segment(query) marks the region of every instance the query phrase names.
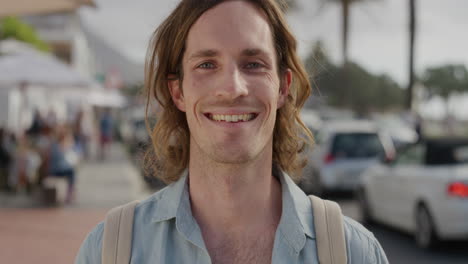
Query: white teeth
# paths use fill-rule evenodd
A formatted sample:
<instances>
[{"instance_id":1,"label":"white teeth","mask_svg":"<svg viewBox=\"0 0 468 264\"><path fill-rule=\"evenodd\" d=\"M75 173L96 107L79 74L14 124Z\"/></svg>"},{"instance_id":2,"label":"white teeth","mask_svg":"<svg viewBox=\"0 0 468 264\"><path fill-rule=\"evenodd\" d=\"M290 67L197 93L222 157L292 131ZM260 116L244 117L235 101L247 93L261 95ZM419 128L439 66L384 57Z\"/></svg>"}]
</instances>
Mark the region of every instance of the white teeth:
<instances>
[{"instance_id":1,"label":"white teeth","mask_svg":"<svg viewBox=\"0 0 468 264\"><path fill-rule=\"evenodd\" d=\"M234 115L223 115L214 114L210 115L210 118L215 121L234 122L236 122L243 121L243 122L252 120L254 118L254 114L250 114Z\"/></svg>"}]
</instances>

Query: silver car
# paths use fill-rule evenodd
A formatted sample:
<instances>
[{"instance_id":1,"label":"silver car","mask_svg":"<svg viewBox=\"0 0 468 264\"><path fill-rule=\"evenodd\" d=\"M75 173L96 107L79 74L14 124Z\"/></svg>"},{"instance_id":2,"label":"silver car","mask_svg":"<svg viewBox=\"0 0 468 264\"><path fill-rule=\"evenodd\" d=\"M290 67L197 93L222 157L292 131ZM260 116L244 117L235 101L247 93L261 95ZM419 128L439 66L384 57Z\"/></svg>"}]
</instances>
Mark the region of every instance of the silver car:
<instances>
[{"instance_id":1,"label":"silver car","mask_svg":"<svg viewBox=\"0 0 468 264\"><path fill-rule=\"evenodd\" d=\"M303 176L299 186L307 193L312 193L319 196L329 191L353 191L358 187L361 182L361 173L370 166L377 162L380 156L387 156L390 158L395 152L391 138L387 135L379 131L375 125L370 121L356 120L341 120L339 121L331 121L324 124L316 136L316 144L312 150L307 155L308 163L303 172Z\"/></svg>"}]
</instances>

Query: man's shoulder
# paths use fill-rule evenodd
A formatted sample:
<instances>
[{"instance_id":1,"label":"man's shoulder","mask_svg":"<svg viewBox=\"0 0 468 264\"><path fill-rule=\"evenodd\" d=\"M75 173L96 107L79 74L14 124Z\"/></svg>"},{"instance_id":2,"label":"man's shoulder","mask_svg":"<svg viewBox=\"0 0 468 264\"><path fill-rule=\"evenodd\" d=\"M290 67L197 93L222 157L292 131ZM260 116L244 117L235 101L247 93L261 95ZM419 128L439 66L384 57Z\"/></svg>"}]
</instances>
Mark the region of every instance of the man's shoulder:
<instances>
[{"instance_id":1,"label":"man's shoulder","mask_svg":"<svg viewBox=\"0 0 468 264\"><path fill-rule=\"evenodd\" d=\"M348 263L388 263L386 256L381 246L375 236L366 228L356 221L344 215L344 228L346 240L348 255L347 253L349 259Z\"/></svg>"},{"instance_id":2,"label":"man's shoulder","mask_svg":"<svg viewBox=\"0 0 468 264\"><path fill-rule=\"evenodd\" d=\"M100 222L87 236L83 242L81 246L75 259L75 264L83 264L100 263L101 258L102 244L102 240L104 229L104 222Z\"/></svg>"},{"instance_id":3,"label":"man's shoulder","mask_svg":"<svg viewBox=\"0 0 468 264\"><path fill-rule=\"evenodd\" d=\"M361 224L355 220L347 216L343 216L345 231L346 235L350 234L349 235L356 239L357 238L368 241L377 241L373 233L371 232Z\"/></svg>"},{"instance_id":4,"label":"man's shoulder","mask_svg":"<svg viewBox=\"0 0 468 264\"><path fill-rule=\"evenodd\" d=\"M87 236L81 246L78 254L75 260L76 264L98 263L101 258L103 234L104 234L105 223L106 222L102 221L93 228L91 232ZM162 206L161 200L167 193L167 187L150 196L144 200L138 203L135 208L134 225L134 230L136 226L138 229L144 229L154 218L154 212L157 208Z\"/></svg>"}]
</instances>

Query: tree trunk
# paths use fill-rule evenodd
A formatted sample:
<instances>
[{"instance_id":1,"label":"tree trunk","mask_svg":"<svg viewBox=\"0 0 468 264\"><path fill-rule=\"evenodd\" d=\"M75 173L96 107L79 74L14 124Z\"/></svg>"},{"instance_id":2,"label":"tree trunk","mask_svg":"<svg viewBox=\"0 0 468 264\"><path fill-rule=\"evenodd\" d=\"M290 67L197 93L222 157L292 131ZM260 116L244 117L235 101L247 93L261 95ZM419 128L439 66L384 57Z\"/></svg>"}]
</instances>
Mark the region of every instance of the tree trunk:
<instances>
[{"instance_id":1,"label":"tree trunk","mask_svg":"<svg viewBox=\"0 0 468 264\"><path fill-rule=\"evenodd\" d=\"M415 45L416 25L416 0L409 0L409 37L410 41L409 46L409 80L407 90L406 105L405 105L408 110L412 109L413 96L414 76L414 49Z\"/></svg>"},{"instance_id":2,"label":"tree trunk","mask_svg":"<svg viewBox=\"0 0 468 264\"><path fill-rule=\"evenodd\" d=\"M343 22L342 29L342 49L343 61L343 65L346 65L348 62L348 45L349 25L349 16L350 0L342 0L342 24Z\"/></svg>"},{"instance_id":3,"label":"tree trunk","mask_svg":"<svg viewBox=\"0 0 468 264\"><path fill-rule=\"evenodd\" d=\"M348 47L349 27L349 16L350 0L342 0L342 44L343 66L343 74L341 79L342 83L341 89L345 89L344 93L343 104L344 107L352 107L353 105L352 92L349 87L349 73L348 75L349 69Z\"/></svg>"}]
</instances>

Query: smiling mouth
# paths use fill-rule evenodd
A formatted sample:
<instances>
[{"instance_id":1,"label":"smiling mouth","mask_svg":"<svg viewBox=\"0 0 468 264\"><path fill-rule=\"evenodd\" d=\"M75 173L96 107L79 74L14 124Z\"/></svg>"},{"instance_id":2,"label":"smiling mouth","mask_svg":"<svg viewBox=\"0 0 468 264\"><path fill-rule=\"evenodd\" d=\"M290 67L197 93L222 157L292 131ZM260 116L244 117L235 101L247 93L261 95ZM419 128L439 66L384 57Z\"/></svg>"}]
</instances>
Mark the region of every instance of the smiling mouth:
<instances>
[{"instance_id":1,"label":"smiling mouth","mask_svg":"<svg viewBox=\"0 0 468 264\"><path fill-rule=\"evenodd\" d=\"M235 123L242 122L246 122L250 121L254 119L259 115L255 113L244 114L234 115L230 115L214 114L208 113L204 115L210 119L210 120L218 122L226 122Z\"/></svg>"}]
</instances>

